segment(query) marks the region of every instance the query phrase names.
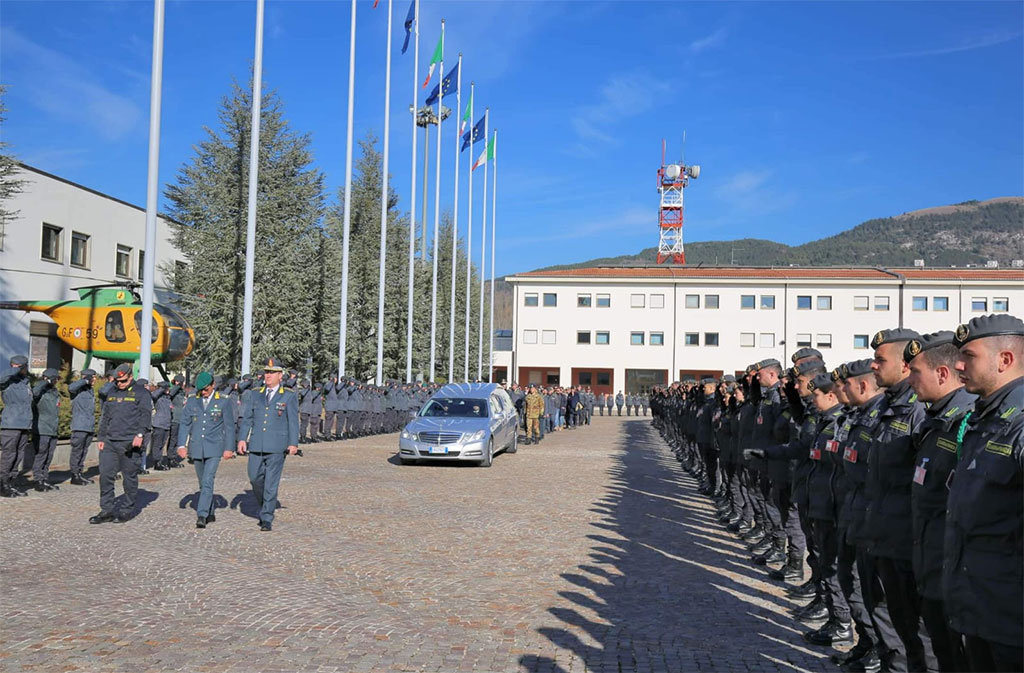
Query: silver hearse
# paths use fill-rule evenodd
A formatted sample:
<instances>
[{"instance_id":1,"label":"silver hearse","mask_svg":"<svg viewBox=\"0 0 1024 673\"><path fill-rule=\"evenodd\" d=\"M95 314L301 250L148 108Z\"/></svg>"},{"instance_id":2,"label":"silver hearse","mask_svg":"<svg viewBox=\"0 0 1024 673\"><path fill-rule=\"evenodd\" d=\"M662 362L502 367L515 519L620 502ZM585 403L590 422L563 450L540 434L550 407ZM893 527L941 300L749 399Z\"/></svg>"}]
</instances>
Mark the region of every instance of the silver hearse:
<instances>
[{"instance_id":1,"label":"silver hearse","mask_svg":"<svg viewBox=\"0 0 1024 673\"><path fill-rule=\"evenodd\" d=\"M446 385L436 392L400 434L399 445L399 458L403 465L425 459L434 459L450 461L473 461L484 467L490 467L495 454L503 450L510 454L517 451L518 416L513 403L505 391L496 384L473 383Z\"/></svg>"}]
</instances>

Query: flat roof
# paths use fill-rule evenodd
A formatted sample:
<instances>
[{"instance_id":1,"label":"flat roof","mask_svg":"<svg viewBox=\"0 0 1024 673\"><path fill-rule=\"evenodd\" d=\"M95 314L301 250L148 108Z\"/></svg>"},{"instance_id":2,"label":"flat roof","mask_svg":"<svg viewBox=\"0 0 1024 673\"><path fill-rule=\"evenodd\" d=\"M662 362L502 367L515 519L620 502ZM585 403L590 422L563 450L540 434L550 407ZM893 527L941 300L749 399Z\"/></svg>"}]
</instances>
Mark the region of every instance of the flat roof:
<instances>
[{"instance_id":1,"label":"flat roof","mask_svg":"<svg viewBox=\"0 0 1024 673\"><path fill-rule=\"evenodd\" d=\"M930 268L922 267L900 268L862 267L728 267L700 266L653 266L607 267L532 271L508 276L506 280L513 282L519 279L563 278L642 279L807 279L896 280L900 275L913 280L973 280L1024 281L1024 268Z\"/></svg>"}]
</instances>

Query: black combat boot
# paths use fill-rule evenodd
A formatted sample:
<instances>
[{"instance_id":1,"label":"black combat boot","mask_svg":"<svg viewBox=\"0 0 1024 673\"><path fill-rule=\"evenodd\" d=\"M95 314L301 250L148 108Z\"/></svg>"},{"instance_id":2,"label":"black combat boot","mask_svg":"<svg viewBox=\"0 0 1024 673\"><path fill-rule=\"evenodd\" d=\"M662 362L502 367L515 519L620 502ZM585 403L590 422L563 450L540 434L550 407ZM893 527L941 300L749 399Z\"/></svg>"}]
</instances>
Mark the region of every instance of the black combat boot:
<instances>
[{"instance_id":1,"label":"black combat boot","mask_svg":"<svg viewBox=\"0 0 1024 673\"><path fill-rule=\"evenodd\" d=\"M854 637L853 630L849 622L843 623L834 618L830 618L823 626L816 630L804 633L803 637L805 641L813 645L830 646L837 644L848 643L852 642Z\"/></svg>"}]
</instances>

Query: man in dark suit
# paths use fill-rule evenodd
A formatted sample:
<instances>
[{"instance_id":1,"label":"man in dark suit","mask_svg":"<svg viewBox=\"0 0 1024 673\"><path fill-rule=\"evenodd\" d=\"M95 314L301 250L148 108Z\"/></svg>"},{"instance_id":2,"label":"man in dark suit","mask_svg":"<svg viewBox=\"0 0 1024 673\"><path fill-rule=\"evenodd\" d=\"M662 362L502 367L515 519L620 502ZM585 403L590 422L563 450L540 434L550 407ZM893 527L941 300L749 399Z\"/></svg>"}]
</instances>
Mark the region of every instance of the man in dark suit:
<instances>
[{"instance_id":1,"label":"man in dark suit","mask_svg":"<svg viewBox=\"0 0 1024 673\"><path fill-rule=\"evenodd\" d=\"M299 434L298 398L294 391L284 388L281 384L283 369L281 361L275 358L268 358L264 366L264 384L257 393L252 395L248 404L244 409L237 448L239 455L249 453L248 474L255 495L260 506L259 523L260 531L270 531L278 501L277 492L286 454L294 455L298 452Z\"/></svg>"}]
</instances>

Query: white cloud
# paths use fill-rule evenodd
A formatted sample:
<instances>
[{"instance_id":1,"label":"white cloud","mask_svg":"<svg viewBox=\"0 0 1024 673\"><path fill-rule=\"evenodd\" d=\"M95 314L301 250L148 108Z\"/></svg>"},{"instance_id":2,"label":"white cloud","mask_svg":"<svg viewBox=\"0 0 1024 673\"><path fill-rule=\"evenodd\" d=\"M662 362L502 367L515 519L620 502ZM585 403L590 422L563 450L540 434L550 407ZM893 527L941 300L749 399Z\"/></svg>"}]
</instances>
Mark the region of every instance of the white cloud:
<instances>
[{"instance_id":1,"label":"white cloud","mask_svg":"<svg viewBox=\"0 0 1024 673\"><path fill-rule=\"evenodd\" d=\"M728 31L725 27L721 27L710 34L691 42L689 46L690 52L696 54L723 44L728 35Z\"/></svg>"},{"instance_id":2,"label":"white cloud","mask_svg":"<svg viewBox=\"0 0 1024 673\"><path fill-rule=\"evenodd\" d=\"M771 176L773 172L766 170L760 171L741 171L724 181L715 188L715 194L719 199L727 200L747 197L761 188Z\"/></svg>"},{"instance_id":3,"label":"white cloud","mask_svg":"<svg viewBox=\"0 0 1024 673\"><path fill-rule=\"evenodd\" d=\"M862 60L885 60L909 58L917 58L952 54L986 48L1003 44L1019 39L1023 33L1019 30L1012 32L1000 31L980 36L976 36L963 39L960 44L956 45L893 53L867 57Z\"/></svg>"},{"instance_id":4,"label":"white cloud","mask_svg":"<svg viewBox=\"0 0 1024 673\"><path fill-rule=\"evenodd\" d=\"M659 96L670 90L672 86L666 81L658 80L646 73L634 72L614 75L601 86L597 102L579 107L570 121L579 141L568 150L571 154L588 157L595 154L593 144L612 144L616 142L615 127L626 118L635 117L643 114L653 107Z\"/></svg>"},{"instance_id":5,"label":"white cloud","mask_svg":"<svg viewBox=\"0 0 1024 673\"><path fill-rule=\"evenodd\" d=\"M52 49L37 44L7 26L0 30L4 52L5 70L18 72L17 76L7 76L8 81L16 81L21 93L39 109L57 121L86 125L106 140L118 140L137 130L137 126L143 118L143 111L134 101L104 86L97 75L74 60Z\"/></svg>"},{"instance_id":6,"label":"white cloud","mask_svg":"<svg viewBox=\"0 0 1024 673\"><path fill-rule=\"evenodd\" d=\"M547 228L548 234L533 236L502 237L502 246L506 248L529 246L541 243L563 242L594 237L596 235L614 232L633 232L637 226L650 225L652 233L657 227L657 207L629 206L613 216L596 220L587 220L582 224Z\"/></svg>"}]
</instances>

